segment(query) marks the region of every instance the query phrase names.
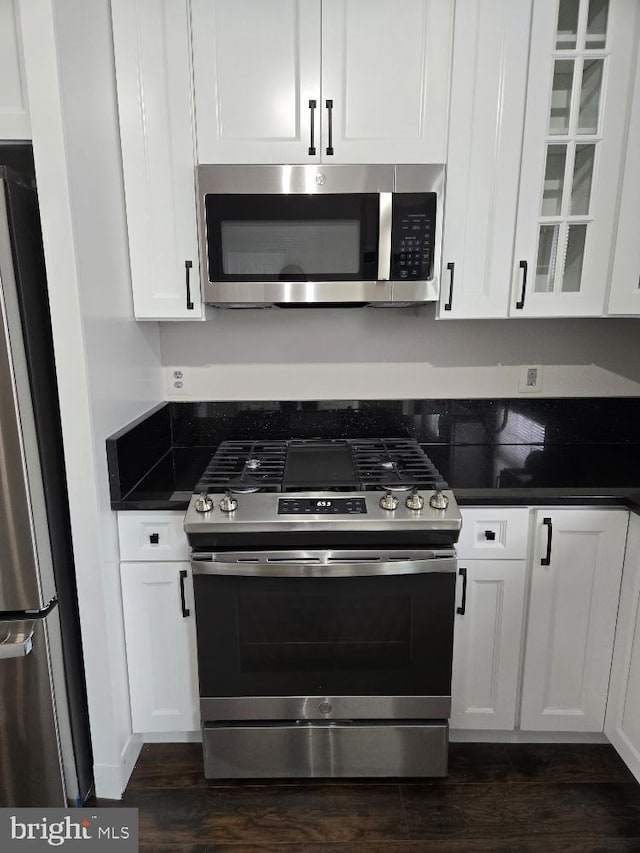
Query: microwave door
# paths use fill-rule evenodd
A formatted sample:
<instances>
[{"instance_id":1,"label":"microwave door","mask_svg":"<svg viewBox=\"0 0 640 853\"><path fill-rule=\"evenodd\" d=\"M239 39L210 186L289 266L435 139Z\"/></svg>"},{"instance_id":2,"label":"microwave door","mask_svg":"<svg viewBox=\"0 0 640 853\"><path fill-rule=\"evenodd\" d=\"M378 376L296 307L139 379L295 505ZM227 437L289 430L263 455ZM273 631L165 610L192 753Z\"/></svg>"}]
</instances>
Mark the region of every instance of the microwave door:
<instances>
[{"instance_id":1,"label":"microwave door","mask_svg":"<svg viewBox=\"0 0 640 853\"><path fill-rule=\"evenodd\" d=\"M378 281L388 281L390 277L391 266L393 194L389 192L381 192L379 195L379 235L378 258L378 272L377 277Z\"/></svg>"},{"instance_id":2,"label":"microwave door","mask_svg":"<svg viewBox=\"0 0 640 853\"><path fill-rule=\"evenodd\" d=\"M206 300L218 304L364 304L391 300L391 254L392 192L318 193L208 194L203 201L206 219L207 285L216 296Z\"/></svg>"}]
</instances>

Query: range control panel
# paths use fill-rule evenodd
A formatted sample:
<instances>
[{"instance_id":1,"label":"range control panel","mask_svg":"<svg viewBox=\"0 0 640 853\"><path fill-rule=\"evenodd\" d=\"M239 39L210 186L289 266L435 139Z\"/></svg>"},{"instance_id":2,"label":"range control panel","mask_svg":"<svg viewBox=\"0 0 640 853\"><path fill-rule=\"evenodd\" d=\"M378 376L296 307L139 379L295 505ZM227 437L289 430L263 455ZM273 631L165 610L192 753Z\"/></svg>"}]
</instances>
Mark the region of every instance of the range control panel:
<instances>
[{"instance_id":1,"label":"range control panel","mask_svg":"<svg viewBox=\"0 0 640 853\"><path fill-rule=\"evenodd\" d=\"M392 249L391 278L395 280L424 281L431 279L433 275L437 193L424 193L393 193L392 228Z\"/></svg>"},{"instance_id":2,"label":"range control panel","mask_svg":"<svg viewBox=\"0 0 640 853\"><path fill-rule=\"evenodd\" d=\"M333 514L363 514L367 512L365 498L350 498L295 498L278 500L278 515Z\"/></svg>"}]
</instances>

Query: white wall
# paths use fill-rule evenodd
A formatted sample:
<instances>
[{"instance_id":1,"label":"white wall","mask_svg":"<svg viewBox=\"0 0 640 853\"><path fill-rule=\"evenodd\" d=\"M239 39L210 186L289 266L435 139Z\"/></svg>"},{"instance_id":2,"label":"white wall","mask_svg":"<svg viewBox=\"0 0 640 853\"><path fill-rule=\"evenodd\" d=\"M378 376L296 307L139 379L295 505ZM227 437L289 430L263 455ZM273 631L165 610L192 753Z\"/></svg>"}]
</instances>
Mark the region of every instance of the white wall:
<instances>
[{"instance_id":1,"label":"white wall","mask_svg":"<svg viewBox=\"0 0 640 853\"><path fill-rule=\"evenodd\" d=\"M114 514L110 510L104 438L162 398L158 324L137 324L132 318L132 310L108 0L26 0L21 11L35 161L41 211L61 409L95 769L97 796L119 798L140 746L131 733L119 576L119 558Z\"/></svg>"},{"instance_id":2,"label":"white wall","mask_svg":"<svg viewBox=\"0 0 640 853\"><path fill-rule=\"evenodd\" d=\"M209 322L187 326L176 323L163 324L160 331L162 359L166 376L166 397L173 399L312 399L493 397L518 396L522 365L543 365L541 396L607 396L640 394L640 319L613 319L436 321L434 305L401 309L323 309L211 310ZM180 370L182 387L176 389L173 370Z\"/></svg>"}]
</instances>

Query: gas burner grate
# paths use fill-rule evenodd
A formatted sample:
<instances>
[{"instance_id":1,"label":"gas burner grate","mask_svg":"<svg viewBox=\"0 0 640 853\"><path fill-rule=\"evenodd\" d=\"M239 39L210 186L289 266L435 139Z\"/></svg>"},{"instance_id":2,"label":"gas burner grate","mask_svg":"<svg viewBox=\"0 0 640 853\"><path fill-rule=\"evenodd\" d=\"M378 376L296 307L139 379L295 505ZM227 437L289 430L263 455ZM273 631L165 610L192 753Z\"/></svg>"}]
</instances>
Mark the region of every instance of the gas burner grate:
<instances>
[{"instance_id":1,"label":"gas burner grate","mask_svg":"<svg viewBox=\"0 0 640 853\"><path fill-rule=\"evenodd\" d=\"M416 441L411 439L370 439L350 442L358 479L365 490L391 488L447 489L447 485L437 469Z\"/></svg>"},{"instance_id":2,"label":"gas burner grate","mask_svg":"<svg viewBox=\"0 0 640 853\"><path fill-rule=\"evenodd\" d=\"M271 441L226 441L221 443L196 487L196 492L253 491L286 492L312 490L339 491L358 491L392 489L404 490L415 487L428 490L449 488L436 468L415 439L339 439L326 442L314 439ZM297 462L292 464L293 453Z\"/></svg>"},{"instance_id":3,"label":"gas burner grate","mask_svg":"<svg viewBox=\"0 0 640 853\"><path fill-rule=\"evenodd\" d=\"M196 491L223 492L227 490L248 491L279 491L282 483L287 447L287 441L225 441L220 444L196 487Z\"/></svg>"}]
</instances>

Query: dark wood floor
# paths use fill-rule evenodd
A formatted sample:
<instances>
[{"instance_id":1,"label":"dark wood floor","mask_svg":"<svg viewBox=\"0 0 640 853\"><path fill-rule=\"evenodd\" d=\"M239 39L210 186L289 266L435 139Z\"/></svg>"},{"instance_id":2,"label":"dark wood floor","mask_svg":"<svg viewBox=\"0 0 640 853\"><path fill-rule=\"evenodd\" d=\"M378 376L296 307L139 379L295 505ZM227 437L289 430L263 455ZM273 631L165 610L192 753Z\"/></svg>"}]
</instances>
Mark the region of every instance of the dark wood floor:
<instances>
[{"instance_id":1,"label":"dark wood floor","mask_svg":"<svg viewBox=\"0 0 640 853\"><path fill-rule=\"evenodd\" d=\"M403 781L399 780L365 781L226 783L204 780L200 744L153 744L144 747L120 805L139 808L140 851L195 853L264 853L269 850L296 853L463 853L640 853L640 787L610 746L601 745L528 745L452 744L450 748L450 773L446 780Z\"/></svg>"}]
</instances>

